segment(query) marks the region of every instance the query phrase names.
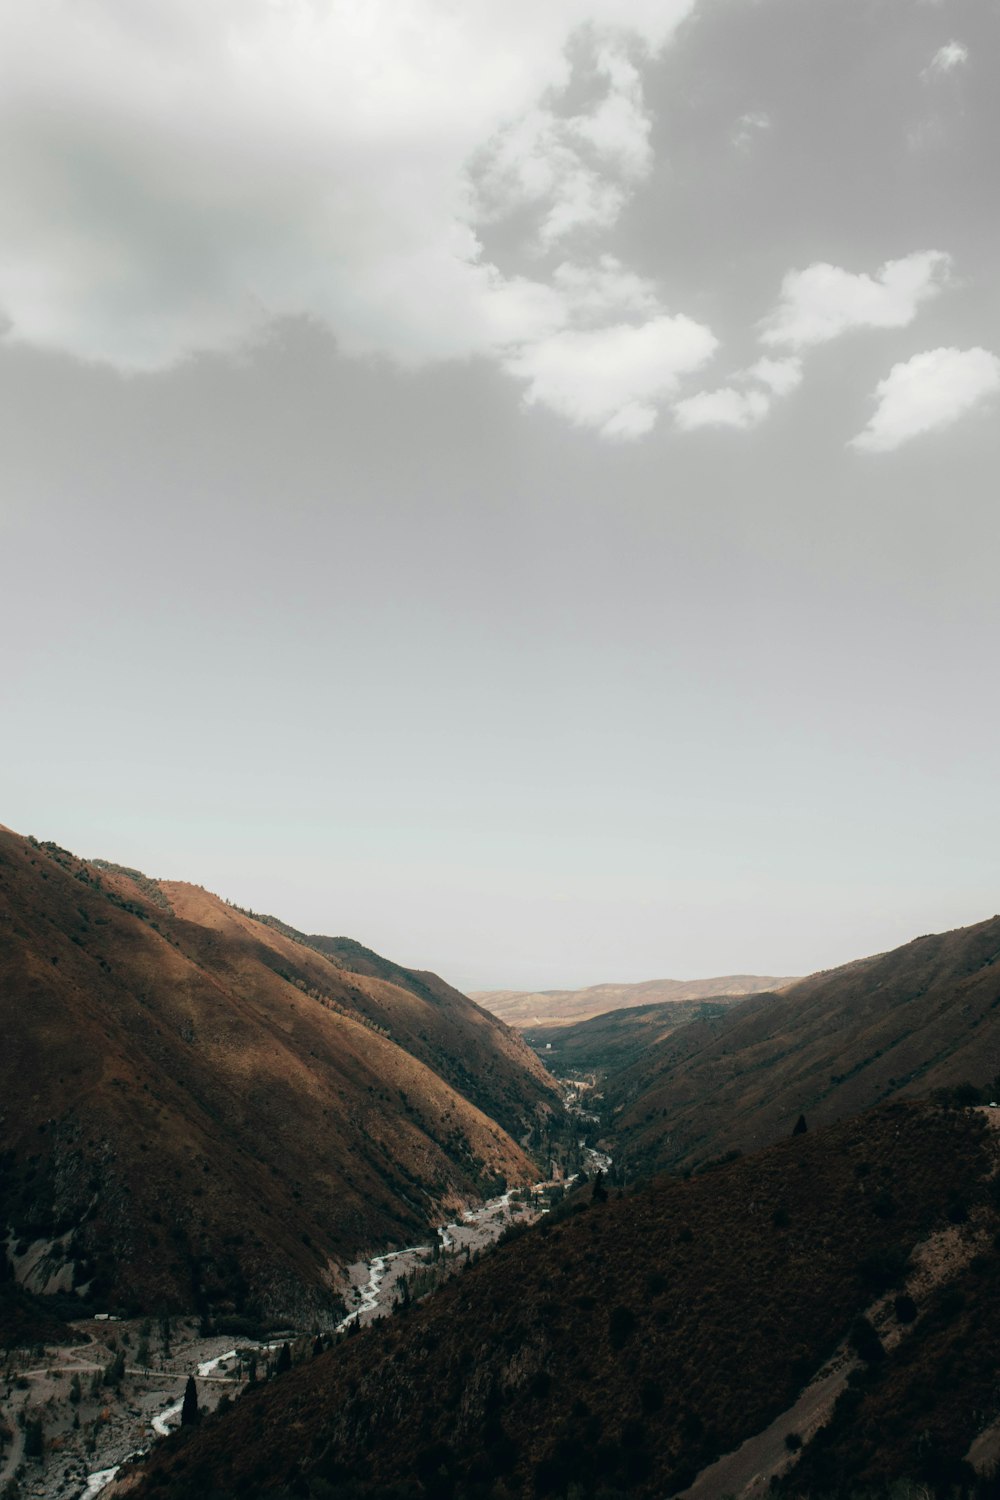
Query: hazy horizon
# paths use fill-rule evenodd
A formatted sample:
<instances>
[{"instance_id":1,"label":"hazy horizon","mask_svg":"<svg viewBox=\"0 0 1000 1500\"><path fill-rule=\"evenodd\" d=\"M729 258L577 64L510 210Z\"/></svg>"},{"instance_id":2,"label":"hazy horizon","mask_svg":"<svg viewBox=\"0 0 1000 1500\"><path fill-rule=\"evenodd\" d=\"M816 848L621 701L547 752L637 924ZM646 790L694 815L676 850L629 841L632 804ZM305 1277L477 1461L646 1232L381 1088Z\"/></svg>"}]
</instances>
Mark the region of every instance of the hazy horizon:
<instances>
[{"instance_id":1,"label":"hazy horizon","mask_svg":"<svg viewBox=\"0 0 1000 1500\"><path fill-rule=\"evenodd\" d=\"M0 817L20 832L210 890L314 932L341 933L467 989L545 989L724 973L804 974L992 915L1000 886L996 670L1000 355L997 10L970 1L686 0L447 6L437 0L343 9L319 0L4 5L0 0L0 546L5 565Z\"/></svg>"}]
</instances>

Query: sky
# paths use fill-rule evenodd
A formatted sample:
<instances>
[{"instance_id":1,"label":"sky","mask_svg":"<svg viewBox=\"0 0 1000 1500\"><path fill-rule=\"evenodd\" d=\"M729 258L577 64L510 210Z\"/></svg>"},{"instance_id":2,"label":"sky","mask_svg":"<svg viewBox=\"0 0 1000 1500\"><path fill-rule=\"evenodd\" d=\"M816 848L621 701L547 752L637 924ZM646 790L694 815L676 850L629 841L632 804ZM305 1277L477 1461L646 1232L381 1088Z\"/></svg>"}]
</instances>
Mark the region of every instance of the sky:
<instances>
[{"instance_id":1,"label":"sky","mask_svg":"<svg viewBox=\"0 0 1000 1500\"><path fill-rule=\"evenodd\" d=\"M558 987L665 977L805 973L992 915L1000 903L998 480L1000 461L999 5L981 0L371 0L0 0L0 550L4 623L0 688L0 821L73 850L198 884L311 932L344 934L468 989Z\"/></svg>"}]
</instances>

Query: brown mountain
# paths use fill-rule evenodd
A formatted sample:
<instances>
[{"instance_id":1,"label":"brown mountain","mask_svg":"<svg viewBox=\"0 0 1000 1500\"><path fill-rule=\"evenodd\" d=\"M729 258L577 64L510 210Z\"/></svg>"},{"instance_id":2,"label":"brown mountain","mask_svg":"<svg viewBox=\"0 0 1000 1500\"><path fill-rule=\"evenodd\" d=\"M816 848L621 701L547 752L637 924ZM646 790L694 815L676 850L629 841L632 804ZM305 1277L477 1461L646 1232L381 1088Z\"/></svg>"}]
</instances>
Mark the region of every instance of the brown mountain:
<instances>
[{"instance_id":1,"label":"brown mountain","mask_svg":"<svg viewBox=\"0 0 1000 1500\"><path fill-rule=\"evenodd\" d=\"M729 976L696 980L661 979L629 984L606 983L582 989L527 992L507 990L474 992L472 998L510 1025L522 1030L567 1025L615 1010L653 1004L699 1001L722 995L736 997L780 988L791 982L787 979L746 975Z\"/></svg>"},{"instance_id":2,"label":"brown mountain","mask_svg":"<svg viewBox=\"0 0 1000 1500\"><path fill-rule=\"evenodd\" d=\"M158 1447L139 1478L123 1474L112 1493L168 1500L311 1496L319 1500L503 1500L539 1496L657 1500L685 1489L709 1464L796 1407L801 1393L866 1311L879 1318L886 1344L896 1339L903 1315L917 1327L899 1358L940 1330L943 1292L954 1292L967 1270L983 1280L983 1326L964 1328L969 1339L947 1394L922 1384L923 1406L910 1408L894 1433L895 1475L920 1477L929 1452L958 1462L980 1426L998 1412L994 1356L1000 1309L986 1294L997 1282L996 1138L982 1113L896 1103L820 1132L808 1133L688 1181L666 1178L604 1203L588 1196L491 1253L426 1300L242 1397L231 1411ZM850 1390L855 1415L868 1390L860 1367ZM914 1308L893 1312L895 1295L912 1297Z\"/></svg>"},{"instance_id":3,"label":"brown mountain","mask_svg":"<svg viewBox=\"0 0 1000 1500\"><path fill-rule=\"evenodd\" d=\"M538 1173L514 1138L560 1106L548 1074L517 1035L434 976L411 973L343 940L305 939L274 919L258 920L199 888L81 860L62 850L0 830L0 988L4 1041L0 1054L0 1219L19 1278L35 1291L84 1287L94 1301L301 1314L331 1301L340 1267L365 1250L424 1237L444 1212L481 1195L500 1178L523 1183Z\"/></svg>"},{"instance_id":4,"label":"brown mountain","mask_svg":"<svg viewBox=\"0 0 1000 1500\"><path fill-rule=\"evenodd\" d=\"M798 981L779 994L754 996L718 1017L694 1022L653 1045L630 1067L609 1079L605 1093L614 1114L618 1152L643 1171L696 1163L733 1150L749 1150L787 1134L802 1112L810 1125L848 1116L887 1098L921 1095L968 1081L981 1088L1000 1074L1000 917L967 928L918 938L904 947Z\"/></svg>"}]
</instances>

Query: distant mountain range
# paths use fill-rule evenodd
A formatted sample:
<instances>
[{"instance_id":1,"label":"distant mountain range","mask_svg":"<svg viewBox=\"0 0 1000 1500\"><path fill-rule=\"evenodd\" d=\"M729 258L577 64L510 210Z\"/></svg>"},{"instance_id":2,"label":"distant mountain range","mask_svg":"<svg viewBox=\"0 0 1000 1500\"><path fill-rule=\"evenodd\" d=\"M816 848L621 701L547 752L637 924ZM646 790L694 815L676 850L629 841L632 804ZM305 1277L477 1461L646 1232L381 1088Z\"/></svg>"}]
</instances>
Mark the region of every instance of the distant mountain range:
<instances>
[{"instance_id":1,"label":"distant mountain range","mask_svg":"<svg viewBox=\"0 0 1000 1500\"><path fill-rule=\"evenodd\" d=\"M278 921L238 910L196 886L157 880L0 829L0 1146L0 1227L17 1279L34 1291L83 1291L93 1304L298 1315L334 1305L340 1268L363 1253L423 1236L449 1212L507 1183L534 1181L540 1172L518 1141L562 1111L556 1086L521 1037L435 976L406 970L344 938L308 937Z\"/></svg>"},{"instance_id":2,"label":"distant mountain range","mask_svg":"<svg viewBox=\"0 0 1000 1500\"><path fill-rule=\"evenodd\" d=\"M731 975L722 977L692 980L661 979L629 984L606 983L575 990L530 991L497 990L473 992L472 998L510 1025L523 1030L567 1025L616 1010L646 1005L700 1001L720 995L734 997L778 989L790 983L790 979L747 975Z\"/></svg>"}]
</instances>

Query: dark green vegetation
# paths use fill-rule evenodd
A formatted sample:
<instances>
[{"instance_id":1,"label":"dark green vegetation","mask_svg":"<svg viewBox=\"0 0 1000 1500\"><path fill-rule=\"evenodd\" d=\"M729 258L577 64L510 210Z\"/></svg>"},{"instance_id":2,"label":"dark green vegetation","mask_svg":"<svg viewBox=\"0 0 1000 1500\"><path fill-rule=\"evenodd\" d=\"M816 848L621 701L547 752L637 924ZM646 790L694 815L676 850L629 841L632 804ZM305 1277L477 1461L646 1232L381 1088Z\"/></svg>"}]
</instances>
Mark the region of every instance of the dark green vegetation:
<instances>
[{"instance_id":1,"label":"dark green vegetation","mask_svg":"<svg viewBox=\"0 0 1000 1500\"><path fill-rule=\"evenodd\" d=\"M46 1342L65 1344L78 1341L79 1337L62 1319L68 1315L80 1316L80 1308L73 1297L53 1298L33 1295L14 1283L8 1267L7 1279L0 1281L0 1349L20 1348Z\"/></svg>"},{"instance_id":2,"label":"dark green vegetation","mask_svg":"<svg viewBox=\"0 0 1000 1500\"><path fill-rule=\"evenodd\" d=\"M595 1202L590 1188L547 1221L504 1244L430 1298L242 1398L229 1414L157 1449L137 1496L150 1500L205 1500L275 1494L330 1500L471 1500L475 1497L662 1497L685 1489L700 1469L783 1412L880 1293L903 1292L909 1255L926 1234L942 1228L985 1236L979 1286L984 1305L997 1278L995 1144L983 1113L897 1102L684 1180L663 1177L637 1191ZM970 1405L957 1359L950 1373L958 1389L935 1409L934 1450L957 1462L998 1400L995 1391ZM919 1435L932 1424L926 1408L901 1413L892 1470L893 1477L920 1477ZM979 1336L971 1303L962 1331L978 1373L993 1356L992 1321ZM931 1353L944 1312L918 1307L914 1338ZM888 1358L870 1390L896 1367Z\"/></svg>"},{"instance_id":3,"label":"dark green vegetation","mask_svg":"<svg viewBox=\"0 0 1000 1500\"><path fill-rule=\"evenodd\" d=\"M922 1097L967 1083L988 1091L1000 1070L1000 917L964 929L919 938L904 947L793 983L782 992L749 997L720 1016L697 1021L648 1046L633 1064L610 1073L604 1089L617 1152L638 1174L699 1164L735 1150L750 1151L790 1133L801 1112L812 1128L897 1097Z\"/></svg>"},{"instance_id":4,"label":"dark green vegetation","mask_svg":"<svg viewBox=\"0 0 1000 1500\"><path fill-rule=\"evenodd\" d=\"M524 1037L544 1058L550 1068L558 1075L565 1070L586 1072L616 1073L641 1059L649 1048L662 1042L675 1031L693 1021L712 1021L720 1019L733 1007L742 1003L748 997L720 995L707 1000L671 1001L616 1010L568 1025L524 1028Z\"/></svg>"},{"instance_id":5,"label":"dark green vegetation","mask_svg":"<svg viewBox=\"0 0 1000 1500\"><path fill-rule=\"evenodd\" d=\"M432 975L414 974L342 940L302 939L277 921L259 921L195 886L148 880L0 829L0 1241L10 1236L17 1279L35 1292L82 1292L94 1308L194 1309L204 1318L288 1315L300 1321L336 1313L336 1269L367 1252L429 1236L447 1213L506 1182L527 1183L539 1170L516 1140L562 1114L557 1089L522 1038Z\"/></svg>"}]
</instances>

